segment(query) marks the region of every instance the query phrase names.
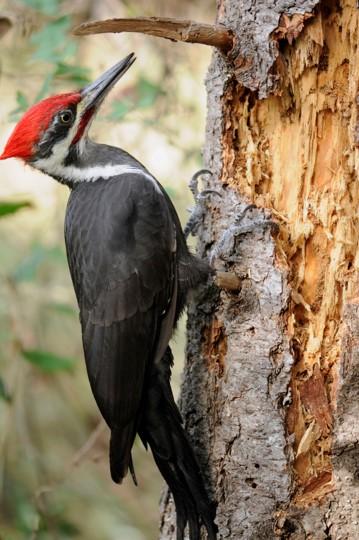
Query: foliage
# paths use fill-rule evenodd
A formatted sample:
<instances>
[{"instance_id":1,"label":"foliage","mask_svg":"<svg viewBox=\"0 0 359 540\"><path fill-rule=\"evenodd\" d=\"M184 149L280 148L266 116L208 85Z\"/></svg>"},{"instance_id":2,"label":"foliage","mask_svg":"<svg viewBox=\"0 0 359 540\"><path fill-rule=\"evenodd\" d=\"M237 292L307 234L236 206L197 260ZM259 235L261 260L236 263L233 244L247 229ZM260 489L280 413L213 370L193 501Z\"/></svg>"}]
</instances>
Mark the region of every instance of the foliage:
<instances>
[{"instance_id":1,"label":"foliage","mask_svg":"<svg viewBox=\"0 0 359 540\"><path fill-rule=\"evenodd\" d=\"M22 0L24 4L47 15L56 15L60 7L62 0Z\"/></svg>"},{"instance_id":2,"label":"foliage","mask_svg":"<svg viewBox=\"0 0 359 540\"><path fill-rule=\"evenodd\" d=\"M16 92L16 96L17 108L12 111L11 112L9 116L11 121L15 121L19 118L20 114L24 112L29 108L30 104L27 97L26 96L22 91L18 90Z\"/></svg>"},{"instance_id":3,"label":"foliage","mask_svg":"<svg viewBox=\"0 0 359 540\"><path fill-rule=\"evenodd\" d=\"M143 76L139 78L139 80L135 89L133 98L127 98L120 100L114 100L112 104L112 110L108 118L110 120L115 121L120 120L133 110L151 108L154 104L158 97L164 94L164 93L159 84L156 84Z\"/></svg>"},{"instance_id":4,"label":"foliage","mask_svg":"<svg viewBox=\"0 0 359 540\"><path fill-rule=\"evenodd\" d=\"M22 350L21 353L24 359L38 367L41 370L46 373L53 373L63 371L72 371L76 362L75 359L59 356L50 352L46 351L36 350Z\"/></svg>"},{"instance_id":5,"label":"foliage","mask_svg":"<svg viewBox=\"0 0 359 540\"><path fill-rule=\"evenodd\" d=\"M71 24L70 16L66 15L50 21L40 30L32 35L31 40L31 44L34 45L34 51L32 55L32 60L36 61L38 60L50 63L57 66L57 63L73 57L75 55L77 46L73 39L69 38L69 31Z\"/></svg>"},{"instance_id":6,"label":"foliage","mask_svg":"<svg viewBox=\"0 0 359 540\"><path fill-rule=\"evenodd\" d=\"M90 70L79 65L74 60L77 54L78 44L69 32L74 24L71 16L66 14L59 16L62 0L21 0L25 4L44 15L49 16L41 28L30 37L29 61L33 63L42 62L46 64L48 73L33 100L22 91L17 90L17 108L11 112L10 119L17 120L21 114L27 110L31 104L37 102L50 93L54 92L56 83L63 81L68 81L78 86L83 86L89 82L91 77Z\"/></svg>"},{"instance_id":7,"label":"foliage","mask_svg":"<svg viewBox=\"0 0 359 540\"><path fill-rule=\"evenodd\" d=\"M12 201L0 201L0 218L4 217L10 214L13 214L24 208L28 208L32 206L32 203L28 201L10 202Z\"/></svg>"},{"instance_id":8,"label":"foliage","mask_svg":"<svg viewBox=\"0 0 359 540\"><path fill-rule=\"evenodd\" d=\"M53 502L50 509L47 505L46 510L41 506L30 501L25 488L21 482L15 483L11 482L7 487L7 476L3 478L4 485L4 497L3 504L14 516L17 531L23 533L28 537L49 540L55 533L58 538L69 539L78 535L78 528L63 515L63 511L53 508ZM65 372L72 372L77 361L73 358L61 356L49 351L37 349L26 349L21 346L22 336L14 334L11 338L16 349L20 346L20 354L26 362L33 365L41 372L50 376ZM18 295L17 286L22 282L35 280L37 271L45 259L58 261L65 258L58 247L49 248L36 243L29 255L25 256L14 272L7 278L12 290ZM25 208L31 208L33 204L29 201L0 201L0 218L8 218ZM13 404L13 397L4 378L0 375L0 401L9 405ZM54 303L53 307L61 313L68 315L73 313L70 307L61 303ZM3 539L0 519L0 538Z\"/></svg>"},{"instance_id":9,"label":"foliage","mask_svg":"<svg viewBox=\"0 0 359 540\"><path fill-rule=\"evenodd\" d=\"M54 92L56 83L66 81L80 87L85 86L91 79L90 70L80 65L72 60L77 57L78 44L72 36L70 30L74 25L71 15L56 16L60 9L62 0L22 0L28 6L48 16L52 16L41 29L34 33L30 40L31 47L30 62L45 62L48 66L49 71L34 99L32 99L19 89L16 95L17 107L10 114L11 120L16 120L28 109L30 105L42 99L47 95ZM127 114L135 109L147 109L151 107L159 96L164 95L158 83L154 83L142 75L134 89L133 97L113 102L112 110L107 119L113 121L120 120Z\"/></svg>"},{"instance_id":10,"label":"foliage","mask_svg":"<svg viewBox=\"0 0 359 540\"><path fill-rule=\"evenodd\" d=\"M2 378L0 376L0 399L5 400L3 401L11 402L11 397L10 393L9 393L6 385Z\"/></svg>"},{"instance_id":11,"label":"foliage","mask_svg":"<svg viewBox=\"0 0 359 540\"><path fill-rule=\"evenodd\" d=\"M32 281L37 278L37 273L42 264L47 260L55 264L65 262L65 256L63 250L58 246L46 246L37 242L36 242L29 251L18 263L16 268L11 275L11 278L16 282Z\"/></svg>"}]
</instances>

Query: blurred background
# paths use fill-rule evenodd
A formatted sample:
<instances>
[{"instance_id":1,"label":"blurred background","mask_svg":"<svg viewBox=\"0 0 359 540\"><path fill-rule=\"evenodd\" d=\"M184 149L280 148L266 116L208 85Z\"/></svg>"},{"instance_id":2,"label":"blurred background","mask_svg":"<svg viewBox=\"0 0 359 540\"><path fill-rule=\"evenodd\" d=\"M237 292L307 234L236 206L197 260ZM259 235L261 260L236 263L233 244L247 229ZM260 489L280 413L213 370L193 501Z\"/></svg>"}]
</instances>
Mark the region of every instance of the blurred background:
<instances>
[{"instance_id":1,"label":"blurred background","mask_svg":"<svg viewBox=\"0 0 359 540\"><path fill-rule=\"evenodd\" d=\"M120 487L111 483L108 467L108 433L99 416L85 373L76 304L67 268L63 237L63 222L68 190L51 179L14 160L0 162L0 526L0 540L36 539L149 540L157 538L159 515L158 504L163 483L150 455L136 441L134 458L139 484L137 489L128 477ZM203 82L210 59L211 49L198 45L179 44L135 34L103 35L75 38L71 36L71 28L86 20L116 17L156 15L198 19L204 22L214 22L215 0L77 0L0 0L0 86L0 147L1 151L16 122L30 105L49 94L78 89L130 52L135 50L138 60L109 96L91 130L92 138L122 147L141 160L168 190L184 222L187 217L186 208L193 205L187 183L193 173L202 167L201 150L204 134L206 96ZM185 340L183 322L173 344L176 361L174 384L178 392Z\"/></svg>"}]
</instances>

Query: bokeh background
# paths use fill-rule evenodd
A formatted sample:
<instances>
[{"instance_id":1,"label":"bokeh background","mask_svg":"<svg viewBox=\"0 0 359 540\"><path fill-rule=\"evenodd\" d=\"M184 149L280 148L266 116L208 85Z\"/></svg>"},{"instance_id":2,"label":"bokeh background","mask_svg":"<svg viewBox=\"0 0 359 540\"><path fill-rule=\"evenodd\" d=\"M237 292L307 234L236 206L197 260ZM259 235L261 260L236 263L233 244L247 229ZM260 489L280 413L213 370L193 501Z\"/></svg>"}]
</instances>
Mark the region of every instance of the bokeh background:
<instances>
[{"instance_id":1,"label":"bokeh background","mask_svg":"<svg viewBox=\"0 0 359 540\"><path fill-rule=\"evenodd\" d=\"M163 483L150 455L136 442L134 458L139 485L137 489L128 477L120 487L110 481L108 467L108 432L100 417L91 394L84 367L77 310L68 272L63 241L63 221L68 191L51 179L14 160L0 163L0 540L40 539L149 540L157 538L159 515L158 504ZM203 82L210 59L211 49L197 45L178 44L137 34L103 35L75 38L71 36L71 28L85 20L127 16L173 16L213 22L215 15L215 0L62 0L0 0L0 145L1 151L16 122L31 104L49 94L81 87L132 50L139 59L111 94L92 128L92 137L124 148L144 163L169 191L184 223L187 209L193 203L186 183L193 173L202 167L201 150L204 134L206 96ZM183 323L173 343L176 360L174 384L178 391L185 339Z\"/></svg>"}]
</instances>

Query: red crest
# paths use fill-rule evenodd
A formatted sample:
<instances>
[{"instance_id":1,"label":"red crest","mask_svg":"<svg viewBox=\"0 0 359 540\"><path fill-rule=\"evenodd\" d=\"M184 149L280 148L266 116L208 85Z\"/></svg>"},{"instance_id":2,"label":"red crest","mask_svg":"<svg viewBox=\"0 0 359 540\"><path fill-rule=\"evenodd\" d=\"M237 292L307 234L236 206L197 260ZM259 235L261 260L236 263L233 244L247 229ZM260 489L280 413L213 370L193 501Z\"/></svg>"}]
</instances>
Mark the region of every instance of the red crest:
<instances>
[{"instance_id":1,"label":"red crest","mask_svg":"<svg viewBox=\"0 0 359 540\"><path fill-rule=\"evenodd\" d=\"M32 106L24 115L15 127L6 144L4 151L0 156L0 160L15 157L21 158L26 161L32 157L34 148L37 143L40 139L41 135L48 127L54 115L62 109L72 104L78 103L82 98L79 92L73 93L62 94L47 98Z\"/></svg>"}]
</instances>

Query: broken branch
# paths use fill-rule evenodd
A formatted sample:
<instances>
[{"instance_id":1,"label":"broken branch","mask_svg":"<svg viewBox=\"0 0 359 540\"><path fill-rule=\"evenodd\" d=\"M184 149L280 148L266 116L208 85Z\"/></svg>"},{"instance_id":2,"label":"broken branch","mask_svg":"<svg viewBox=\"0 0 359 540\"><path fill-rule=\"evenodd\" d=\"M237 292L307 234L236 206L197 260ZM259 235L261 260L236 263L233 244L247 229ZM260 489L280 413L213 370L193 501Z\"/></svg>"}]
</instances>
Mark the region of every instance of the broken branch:
<instances>
[{"instance_id":1,"label":"broken branch","mask_svg":"<svg viewBox=\"0 0 359 540\"><path fill-rule=\"evenodd\" d=\"M214 282L219 288L231 291L238 291L241 285L241 281L239 277L233 272L218 271L216 273Z\"/></svg>"},{"instance_id":2,"label":"broken branch","mask_svg":"<svg viewBox=\"0 0 359 540\"><path fill-rule=\"evenodd\" d=\"M13 23L9 17L7 16L0 16L0 38L1 38L10 30L13 25Z\"/></svg>"},{"instance_id":3,"label":"broken branch","mask_svg":"<svg viewBox=\"0 0 359 540\"><path fill-rule=\"evenodd\" d=\"M194 21L181 19L156 17L139 17L135 18L117 18L100 21L96 21L84 23L74 28L73 33L76 35L84 35L104 33L137 32L176 41L196 43L217 47L224 52L228 52L233 47L233 37L231 31L222 25L218 24L214 25L199 23Z\"/></svg>"}]
</instances>

